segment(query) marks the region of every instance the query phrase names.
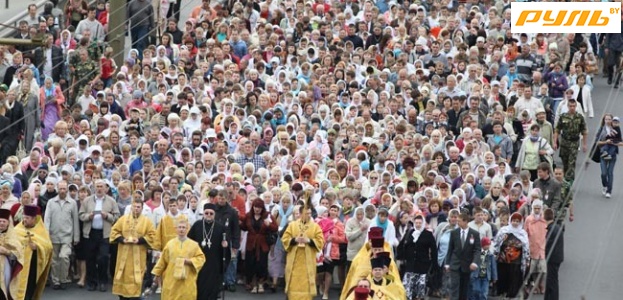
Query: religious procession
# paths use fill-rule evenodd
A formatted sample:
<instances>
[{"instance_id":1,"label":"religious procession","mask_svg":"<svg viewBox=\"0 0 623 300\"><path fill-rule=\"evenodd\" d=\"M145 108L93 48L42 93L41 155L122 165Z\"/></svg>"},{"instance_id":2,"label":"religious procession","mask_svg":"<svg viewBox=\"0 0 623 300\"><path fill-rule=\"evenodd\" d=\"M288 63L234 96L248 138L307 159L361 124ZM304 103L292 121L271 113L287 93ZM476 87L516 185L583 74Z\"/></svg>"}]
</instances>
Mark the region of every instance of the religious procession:
<instances>
[{"instance_id":1,"label":"religious procession","mask_svg":"<svg viewBox=\"0 0 623 300\"><path fill-rule=\"evenodd\" d=\"M71 292L82 289L79 299L205 300L262 298L363 300L468 299L562 299L558 274L564 259L565 228L575 220L574 195L582 187L583 195L605 204L617 191L613 178L621 137L620 121L601 90L618 91L622 74L623 34L512 34L510 0L441 0L425 1L361 0L224 0L131 0L118 9L105 0L49 0L41 6L26 3L27 16L18 23L13 39L24 40L44 36L41 47L19 43L0 45L0 271L0 300L72 299ZM114 32L125 31L132 45L120 52L110 44ZM126 17L124 25L111 21L119 9ZM586 174L597 167L595 182ZM590 194L599 183L601 195Z\"/></svg>"}]
</instances>

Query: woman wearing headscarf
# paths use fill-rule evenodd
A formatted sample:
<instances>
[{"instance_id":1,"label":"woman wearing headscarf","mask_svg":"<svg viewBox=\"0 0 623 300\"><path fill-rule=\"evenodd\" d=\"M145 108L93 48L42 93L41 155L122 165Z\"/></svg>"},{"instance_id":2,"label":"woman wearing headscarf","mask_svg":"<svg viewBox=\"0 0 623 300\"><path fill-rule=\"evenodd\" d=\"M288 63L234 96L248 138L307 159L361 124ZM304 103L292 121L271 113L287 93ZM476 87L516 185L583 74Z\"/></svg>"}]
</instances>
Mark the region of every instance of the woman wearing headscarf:
<instances>
[{"instance_id":1,"label":"woman wearing headscarf","mask_svg":"<svg viewBox=\"0 0 623 300\"><path fill-rule=\"evenodd\" d=\"M61 33L59 38L55 41L56 46L60 47L64 56L67 56L69 50L73 50L76 48L77 44L76 40L72 37L71 32L68 30L63 30Z\"/></svg>"},{"instance_id":2,"label":"woman wearing headscarf","mask_svg":"<svg viewBox=\"0 0 623 300\"><path fill-rule=\"evenodd\" d=\"M13 206L14 205L18 203L18 201L16 197L12 194L13 184L8 180L1 180L0 183L0 208L8 209L10 210Z\"/></svg>"},{"instance_id":3,"label":"woman wearing headscarf","mask_svg":"<svg viewBox=\"0 0 623 300\"><path fill-rule=\"evenodd\" d=\"M363 246L367 238L367 233L370 226L371 221L365 216L365 211L363 206L360 206L355 209L354 217L349 219L345 224L345 233L347 241L346 256L347 260L346 265L346 273L350 267L352 261Z\"/></svg>"},{"instance_id":4,"label":"woman wearing headscarf","mask_svg":"<svg viewBox=\"0 0 623 300\"><path fill-rule=\"evenodd\" d=\"M462 187L464 194L463 202L458 205L462 208L465 208L469 210L470 213L475 206L479 205L481 201L477 196L474 189L473 185L469 183L464 183Z\"/></svg>"},{"instance_id":5,"label":"woman wearing headscarf","mask_svg":"<svg viewBox=\"0 0 623 300\"><path fill-rule=\"evenodd\" d=\"M383 235L386 241L390 246L394 247L398 245L398 241L396 237L396 230L393 223L389 219L389 213L387 207L381 207L378 211L376 217L371 221L370 228L375 227L379 227L383 229Z\"/></svg>"},{"instance_id":6,"label":"woman wearing headscarf","mask_svg":"<svg viewBox=\"0 0 623 300\"><path fill-rule=\"evenodd\" d=\"M269 246L267 240L268 235L277 231L278 227L277 223L267 211L263 200L257 199L252 202L252 207L242 220L240 229L248 232L246 243L246 278L247 286L253 294L258 293L264 293L264 289L263 285L267 276Z\"/></svg>"},{"instance_id":7,"label":"woman wearing headscarf","mask_svg":"<svg viewBox=\"0 0 623 300\"><path fill-rule=\"evenodd\" d=\"M397 217L394 222L394 225L396 229L396 237L399 242L399 245L404 243L403 239L404 241L407 237L408 232L412 229L413 225L411 221L411 217L409 213L400 210ZM405 257L401 250L400 245L397 250L397 254L396 261L401 277L404 275L404 269L402 266L404 262Z\"/></svg>"},{"instance_id":8,"label":"woman wearing headscarf","mask_svg":"<svg viewBox=\"0 0 623 300\"><path fill-rule=\"evenodd\" d=\"M157 62L160 61L162 61L165 65L165 66L167 69L170 64L171 66L171 61L169 57L169 55L167 49L164 45L159 45L156 49L156 58L153 60Z\"/></svg>"},{"instance_id":9,"label":"woman wearing headscarf","mask_svg":"<svg viewBox=\"0 0 623 300\"><path fill-rule=\"evenodd\" d=\"M398 247L398 253L397 258L405 261L403 266L405 272L402 279L407 293L407 299L424 299L426 295L427 283L427 275L434 261L438 258L436 242L431 232L426 229L424 219L422 215L416 215L413 221L414 226L407 232Z\"/></svg>"},{"instance_id":10,"label":"woman wearing headscarf","mask_svg":"<svg viewBox=\"0 0 623 300\"><path fill-rule=\"evenodd\" d=\"M55 177L49 176L45 179L45 190L38 199L37 204L37 205L40 209L42 217L43 216L45 216L45 212L46 210L47 204L50 200L58 195L56 188L57 182L58 184L58 179Z\"/></svg>"},{"instance_id":11,"label":"woman wearing headscarf","mask_svg":"<svg viewBox=\"0 0 623 300\"><path fill-rule=\"evenodd\" d=\"M32 205L33 203L33 198L30 191L24 191L21 196L20 201L19 203L15 203L10 209L14 224L15 225L19 224L23 219L23 206L28 205Z\"/></svg>"},{"instance_id":12,"label":"woman wearing headscarf","mask_svg":"<svg viewBox=\"0 0 623 300\"><path fill-rule=\"evenodd\" d=\"M513 298L517 297L523 282L523 275L529 261L529 242L527 233L523 228L523 217L518 213L513 213L510 217L510 224L501 228L494 240L494 254L496 255L498 264L498 294L508 298Z\"/></svg>"},{"instance_id":13,"label":"woman wearing headscarf","mask_svg":"<svg viewBox=\"0 0 623 300\"><path fill-rule=\"evenodd\" d=\"M315 187L317 183L314 178L314 174L313 167L310 165L305 164L302 168L300 172L300 175L299 180L302 182L306 182Z\"/></svg>"},{"instance_id":14,"label":"woman wearing headscarf","mask_svg":"<svg viewBox=\"0 0 623 300\"><path fill-rule=\"evenodd\" d=\"M325 132L321 130L317 130L313 141L309 143L308 148L311 152L311 149L317 149L321 152L322 156L323 157L327 157L331 154L331 150L326 138L326 132Z\"/></svg>"},{"instance_id":15,"label":"woman wearing headscarf","mask_svg":"<svg viewBox=\"0 0 623 300\"><path fill-rule=\"evenodd\" d=\"M272 246L268 257L268 273L272 280L270 287L271 291L275 294L278 281L279 278L283 278L285 265L285 251L280 238L286 228L294 210L294 206L292 204L292 196L289 192L282 195L280 203L273 208L272 215L278 225L278 230L279 236L273 248Z\"/></svg>"}]
</instances>

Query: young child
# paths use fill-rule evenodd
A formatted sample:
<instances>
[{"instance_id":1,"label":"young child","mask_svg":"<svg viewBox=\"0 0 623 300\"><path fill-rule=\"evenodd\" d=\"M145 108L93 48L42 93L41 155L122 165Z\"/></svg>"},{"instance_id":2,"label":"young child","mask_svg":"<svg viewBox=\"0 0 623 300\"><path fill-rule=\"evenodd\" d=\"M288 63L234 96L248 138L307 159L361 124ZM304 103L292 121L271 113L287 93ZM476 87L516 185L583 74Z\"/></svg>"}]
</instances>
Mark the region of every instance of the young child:
<instances>
[{"instance_id":1,"label":"young child","mask_svg":"<svg viewBox=\"0 0 623 300\"><path fill-rule=\"evenodd\" d=\"M139 134L140 137L144 136L144 127L141 119L140 118L140 111L138 108L134 107L132 108L131 108L129 112L130 118L122 123L124 131L126 133L130 131L131 130L136 130Z\"/></svg>"},{"instance_id":2,"label":"young child","mask_svg":"<svg viewBox=\"0 0 623 300\"><path fill-rule=\"evenodd\" d=\"M483 208L479 207L476 207L473 209L474 219L467 225L471 228L479 232L480 236L483 237L488 237L489 239L493 238L491 226L484 220L484 215Z\"/></svg>"},{"instance_id":3,"label":"young child","mask_svg":"<svg viewBox=\"0 0 623 300\"><path fill-rule=\"evenodd\" d=\"M612 144L606 144L601 146L601 157L605 160L611 160L615 153L618 148L617 144L622 142L622 136L620 126L620 121L619 117L614 117L612 120L612 129L610 133L606 137L606 141L612 141Z\"/></svg>"},{"instance_id":4,"label":"young child","mask_svg":"<svg viewBox=\"0 0 623 300\"><path fill-rule=\"evenodd\" d=\"M492 253L489 250L492 241L487 237L483 237L481 240L481 263L478 268L471 273L471 294L470 299L482 299L486 300L488 296L489 286L490 282L497 282L497 264Z\"/></svg>"},{"instance_id":5,"label":"young child","mask_svg":"<svg viewBox=\"0 0 623 300\"><path fill-rule=\"evenodd\" d=\"M101 76L100 77L104 84L104 87L107 88L111 87L113 82L113 76L116 72L117 66L112 58L114 51L112 47L106 47L103 55L100 60Z\"/></svg>"}]
</instances>

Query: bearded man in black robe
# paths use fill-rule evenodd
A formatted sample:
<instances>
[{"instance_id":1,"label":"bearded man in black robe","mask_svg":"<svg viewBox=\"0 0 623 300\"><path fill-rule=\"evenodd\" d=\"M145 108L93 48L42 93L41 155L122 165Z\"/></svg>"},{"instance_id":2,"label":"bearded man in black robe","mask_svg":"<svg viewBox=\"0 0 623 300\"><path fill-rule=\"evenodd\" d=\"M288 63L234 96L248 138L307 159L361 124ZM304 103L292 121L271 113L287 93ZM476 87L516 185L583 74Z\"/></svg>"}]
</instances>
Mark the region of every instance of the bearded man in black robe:
<instances>
[{"instance_id":1,"label":"bearded man in black robe","mask_svg":"<svg viewBox=\"0 0 623 300\"><path fill-rule=\"evenodd\" d=\"M211 203L206 203L203 208L204 213L203 220L195 222L188 233L188 237L199 244L206 258L206 262L200 271L197 278L197 300L217 300L222 287L224 272L230 260L230 252L228 246L225 228L221 225L214 221L216 206Z\"/></svg>"}]
</instances>

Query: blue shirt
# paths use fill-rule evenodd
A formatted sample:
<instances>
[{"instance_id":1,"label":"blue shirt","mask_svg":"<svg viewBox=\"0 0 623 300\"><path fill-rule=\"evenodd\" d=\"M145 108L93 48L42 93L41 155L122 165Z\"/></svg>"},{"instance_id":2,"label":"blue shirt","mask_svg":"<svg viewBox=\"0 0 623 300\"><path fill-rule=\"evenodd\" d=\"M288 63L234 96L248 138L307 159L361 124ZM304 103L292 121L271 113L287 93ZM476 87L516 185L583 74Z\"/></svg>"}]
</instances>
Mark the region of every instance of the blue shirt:
<instances>
[{"instance_id":1,"label":"blue shirt","mask_svg":"<svg viewBox=\"0 0 623 300\"><path fill-rule=\"evenodd\" d=\"M230 45L232 48L235 56L236 56L239 58L241 58L247 55L247 46L245 42L241 40L236 41L238 42L232 41L230 41Z\"/></svg>"}]
</instances>

